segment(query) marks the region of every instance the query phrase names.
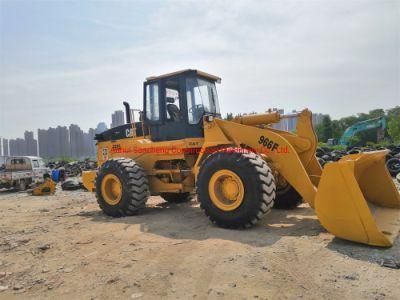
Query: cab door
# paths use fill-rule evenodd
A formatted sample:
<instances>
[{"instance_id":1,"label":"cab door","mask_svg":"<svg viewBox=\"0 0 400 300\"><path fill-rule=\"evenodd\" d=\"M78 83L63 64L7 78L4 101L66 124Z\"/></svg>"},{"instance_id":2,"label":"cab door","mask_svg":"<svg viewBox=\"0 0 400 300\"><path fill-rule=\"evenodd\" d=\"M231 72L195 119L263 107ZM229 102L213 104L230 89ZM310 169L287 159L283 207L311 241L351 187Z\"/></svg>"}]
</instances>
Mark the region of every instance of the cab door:
<instances>
[{"instance_id":1,"label":"cab door","mask_svg":"<svg viewBox=\"0 0 400 300\"><path fill-rule=\"evenodd\" d=\"M145 83L145 117L146 125L150 127L151 137L152 141L162 141L177 140L185 138L186 136L187 119L186 108L184 101L184 88L182 85L183 82L179 75L175 77L168 78L154 82Z\"/></svg>"},{"instance_id":2,"label":"cab door","mask_svg":"<svg viewBox=\"0 0 400 300\"><path fill-rule=\"evenodd\" d=\"M43 181L44 176L46 172L46 171L40 164L39 160L37 159L32 159L33 180L35 182L39 182Z\"/></svg>"}]
</instances>

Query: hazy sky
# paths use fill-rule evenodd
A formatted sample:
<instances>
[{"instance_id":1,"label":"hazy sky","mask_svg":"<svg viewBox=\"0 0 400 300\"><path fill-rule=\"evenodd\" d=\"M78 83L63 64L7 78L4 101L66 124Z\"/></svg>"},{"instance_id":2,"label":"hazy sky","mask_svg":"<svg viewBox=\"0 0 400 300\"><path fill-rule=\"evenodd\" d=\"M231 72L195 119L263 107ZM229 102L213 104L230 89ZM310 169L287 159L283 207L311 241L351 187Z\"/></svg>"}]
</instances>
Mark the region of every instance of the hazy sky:
<instances>
[{"instance_id":1,"label":"hazy sky","mask_svg":"<svg viewBox=\"0 0 400 300\"><path fill-rule=\"evenodd\" d=\"M197 68L222 77L222 84L218 86L222 112L240 112L263 111L271 107L281 107L287 110L309 108L315 112L329 113L335 118L366 111L379 107L388 108L400 104L400 0L354 1L349 0L321 1L171 1L8 1L0 0L0 136L11 138L21 137L24 130L76 123L86 130L101 121L110 124L113 110L123 109L122 101L129 100L133 107L142 108L142 83L147 76L188 68Z\"/></svg>"}]
</instances>

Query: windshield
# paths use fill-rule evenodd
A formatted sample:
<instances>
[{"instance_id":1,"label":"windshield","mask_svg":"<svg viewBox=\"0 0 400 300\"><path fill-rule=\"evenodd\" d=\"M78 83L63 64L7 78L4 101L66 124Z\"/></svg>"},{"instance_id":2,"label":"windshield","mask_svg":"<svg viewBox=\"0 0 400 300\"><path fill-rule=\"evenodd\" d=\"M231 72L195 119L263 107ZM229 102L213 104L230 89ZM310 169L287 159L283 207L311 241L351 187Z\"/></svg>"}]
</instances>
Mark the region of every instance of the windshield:
<instances>
[{"instance_id":1,"label":"windshield","mask_svg":"<svg viewBox=\"0 0 400 300\"><path fill-rule=\"evenodd\" d=\"M205 113L220 114L219 108L218 99L215 83L204 80L197 78L186 78L186 90L188 113L188 119L190 124L197 124Z\"/></svg>"},{"instance_id":2,"label":"windshield","mask_svg":"<svg viewBox=\"0 0 400 300\"><path fill-rule=\"evenodd\" d=\"M46 165L45 162L41 159L38 160L39 166L39 167L43 168L47 166Z\"/></svg>"}]
</instances>

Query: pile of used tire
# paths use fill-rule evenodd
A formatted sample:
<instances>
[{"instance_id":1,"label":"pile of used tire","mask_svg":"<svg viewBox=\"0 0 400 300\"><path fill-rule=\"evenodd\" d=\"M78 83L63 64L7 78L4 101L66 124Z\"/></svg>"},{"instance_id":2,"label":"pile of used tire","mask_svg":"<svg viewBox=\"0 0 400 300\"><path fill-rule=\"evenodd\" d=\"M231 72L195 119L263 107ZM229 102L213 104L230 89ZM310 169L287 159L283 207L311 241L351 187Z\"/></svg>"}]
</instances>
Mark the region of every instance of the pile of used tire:
<instances>
[{"instance_id":1,"label":"pile of used tire","mask_svg":"<svg viewBox=\"0 0 400 300\"><path fill-rule=\"evenodd\" d=\"M391 151L390 152L387 156L387 160L386 164L389 171L392 176L395 177L399 174L400 174L400 145L396 145L398 146L390 146L387 148Z\"/></svg>"},{"instance_id":2,"label":"pile of used tire","mask_svg":"<svg viewBox=\"0 0 400 300\"><path fill-rule=\"evenodd\" d=\"M73 190L78 190L84 188L81 178L82 177L72 177L67 179L61 183L61 186L62 190L72 191Z\"/></svg>"},{"instance_id":3,"label":"pile of used tire","mask_svg":"<svg viewBox=\"0 0 400 300\"><path fill-rule=\"evenodd\" d=\"M364 152L368 152L378 150L383 150L387 149L390 151L386 158L386 165L391 175L395 178L400 172L400 145L390 145L386 148L382 147L357 147L349 148L346 150L334 150L328 147L321 147L317 148L316 155L319 162L323 168L327 163L334 162L340 160L344 156L350 154L356 154Z\"/></svg>"},{"instance_id":4,"label":"pile of used tire","mask_svg":"<svg viewBox=\"0 0 400 300\"><path fill-rule=\"evenodd\" d=\"M82 161L67 162L65 161L50 162L46 165L51 169L61 169L65 170L65 175L68 177L74 177L82 175L82 171L93 170L97 169L97 163L96 161L92 161L88 159L86 159Z\"/></svg>"},{"instance_id":5,"label":"pile of used tire","mask_svg":"<svg viewBox=\"0 0 400 300\"><path fill-rule=\"evenodd\" d=\"M46 166L52 170L56 170L60 171L61 176L56 176L60 178L62 190L77 190L83 188L81 177L83 171L93 170L97 170L97 162L89 159L84 159L86 160L70 162L62 161L49 162Z\"/></svg>"}]
</instances>

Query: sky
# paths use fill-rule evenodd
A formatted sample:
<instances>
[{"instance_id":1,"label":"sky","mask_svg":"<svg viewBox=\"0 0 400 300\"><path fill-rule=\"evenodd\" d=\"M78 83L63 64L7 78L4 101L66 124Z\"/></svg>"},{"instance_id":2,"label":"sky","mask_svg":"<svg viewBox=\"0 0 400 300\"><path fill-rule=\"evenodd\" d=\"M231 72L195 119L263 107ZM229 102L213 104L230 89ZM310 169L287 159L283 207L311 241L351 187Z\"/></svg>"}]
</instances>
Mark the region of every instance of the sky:
<instances>
[{"instance_id":1,"label":"sky","mask_svg":"<svg viewBox=\"0 0 400 300\"><path fill-rule=\"evenodd\" d=\"M287 112L306 108L338 118L377 108L390 108L400 104L400 0L362 1L350 0L264 1L234 0L192 1L11 1L0 0L0 136L7 138L22 137L26 129L34 131L51 126L77 124L85 130L103 120L109 127L112 111L123 109L122 101L129 101L134 108L142 108L143 81L146 77L189 68L202 70L221 77L223 82L217 86L222 113L264 112L268 108L284 108Z\"/></svg>"}]
</instances>

